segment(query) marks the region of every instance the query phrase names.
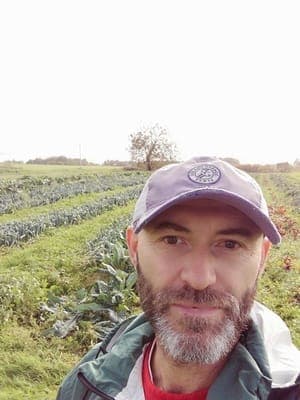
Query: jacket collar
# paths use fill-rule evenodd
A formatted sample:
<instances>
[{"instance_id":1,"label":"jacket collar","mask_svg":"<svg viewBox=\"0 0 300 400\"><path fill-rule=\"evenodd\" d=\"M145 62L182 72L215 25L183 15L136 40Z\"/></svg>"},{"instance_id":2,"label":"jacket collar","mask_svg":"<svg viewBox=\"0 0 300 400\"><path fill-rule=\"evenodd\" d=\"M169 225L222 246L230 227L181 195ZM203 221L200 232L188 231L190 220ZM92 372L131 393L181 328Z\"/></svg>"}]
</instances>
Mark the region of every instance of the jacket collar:
<instances>
[{"instance_id":1,"label":"jacket collar","mask_svg":"<svg viewBox=\"0 0 300 400\"><path fill-rule=\"evenodd\" d=\"M262 339L256 326L253 322L246 334L242 336L240 341L233 350L227 363L211 387L209 391L207 400L213 400L221 398L234 398L252 400L256 399L266 400L271 389L271 379L269 371L267 359ZM153 337L153 331L151 325L146 319L144 314L140 314L127 328L109 352L90 362L85 363L80 367L79 372L96 388L100 391L114 397L123 390L127 384L129 376L142 352L145 344L149 342Z\"/></svg>"},{"instance_id":2,"label":"jacket collar","mask_svg":"<svg viewBox=\"0 0 300 400\"><path fill-rule=\"evenodd\" d=\"M253 323L245 334L243 335L239 343L236 345L223 369L211 387L209 391L207 400L213 400L221 398L232 398L252 400L256 399L263 400L267 399L271 390L271 375L269 371L268 361L261 336L255 324Z\"/></svg>"},{"instance_id":3,"label":"jacket collar","mask_svg":"<svg viewBox=\"0 0 300 400\"><path fill-rule=\"evenodd\" d=\"M127 384L129 376L135 365L139 357L142 355L145 344L149 342L154 336L152 328L150 324L146 319L144 314L142 314L132 321L108 353L102 355L96 359L83 364L79 368L78 373L85 377L91 385L101 392L105 393L113 398L122 391Z\"/></svg>"}]
</instances>

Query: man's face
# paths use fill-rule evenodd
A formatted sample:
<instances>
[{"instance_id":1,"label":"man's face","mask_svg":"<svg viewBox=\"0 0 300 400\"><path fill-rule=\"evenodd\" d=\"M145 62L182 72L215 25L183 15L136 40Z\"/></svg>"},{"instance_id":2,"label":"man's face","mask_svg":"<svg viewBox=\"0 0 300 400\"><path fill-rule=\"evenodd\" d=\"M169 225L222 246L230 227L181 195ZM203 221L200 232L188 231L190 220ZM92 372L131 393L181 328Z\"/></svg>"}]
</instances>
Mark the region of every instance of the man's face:
<instances>
[{"instance_id":1,"label":"man's face","mask_svg":"<svg viewBox=\"0 0 300 400\"><path fill-rule=\"evenodd\" d=\"M269 247L269 242L263 239L262 233L246 216L237 210L223 203L211 200L192 200L173 207L156 218L136 236L129 228L127 238L131 257L138 271L138 285L142 306L154 328L158 344L166 354L181 363L193 363L210 364L226 357L240 337L241 332L245 329L256 290L256 283Z\"/></svg>"}]
</instances>

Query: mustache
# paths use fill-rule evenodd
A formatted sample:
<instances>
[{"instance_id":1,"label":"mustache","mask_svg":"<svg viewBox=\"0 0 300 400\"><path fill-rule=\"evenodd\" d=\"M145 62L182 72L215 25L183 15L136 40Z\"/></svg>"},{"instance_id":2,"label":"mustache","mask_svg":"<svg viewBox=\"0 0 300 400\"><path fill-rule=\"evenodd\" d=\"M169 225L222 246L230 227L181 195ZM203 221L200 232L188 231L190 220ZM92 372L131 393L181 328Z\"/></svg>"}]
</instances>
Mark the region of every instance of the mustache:
<instances>
[{"instance_id":1,"label":"mustache","mask_svg":"<svg viewBox=\"0 0 300 400\"><path fill-rule=\"evenodd\" d=\"M228 311L230 310L239 308L239 303L235 297L229 294L222 292L216 290L211 288L207 288L202 290L198 290L186 285L184 287L176 289L172 288L168 288L163 291L157 292L155 298L151 299L155 306L162 312L168 309L170 305L175 302L187 302L192 305L196 305L203 304L214 307L221 308ZM148 293L151 297L149 291L143 293L143 302L147 303L148 299Z\"/></svg>"}]
</instances>

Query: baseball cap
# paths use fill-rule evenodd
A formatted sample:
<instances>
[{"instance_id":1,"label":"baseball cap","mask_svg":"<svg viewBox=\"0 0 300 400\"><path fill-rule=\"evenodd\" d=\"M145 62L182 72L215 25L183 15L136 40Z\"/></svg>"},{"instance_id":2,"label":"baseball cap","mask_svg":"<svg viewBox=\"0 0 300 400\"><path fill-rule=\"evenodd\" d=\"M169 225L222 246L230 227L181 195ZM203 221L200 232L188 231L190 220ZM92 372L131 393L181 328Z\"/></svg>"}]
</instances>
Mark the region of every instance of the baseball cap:
<instances>
[{"instance_id":1,"label":"baseball cap","mask_svg":"<svg viewBox=\"0 0 300 400\"><path fill-rule=\"evenodd\" d=\"M133 229L137 233L158 215L172 206L189 199L198 199L202 198L218 200L230 205L243 213L257 225L273 244L279 244L282 239L275 225L272 221L269 216L267 204L260 187L254 178L245 172L237 168L225 161L214 157L196 157L187 161L179 163L167 165L155 171L148 179L136 204L133 216Z\"/></svg>"}]
</instances>

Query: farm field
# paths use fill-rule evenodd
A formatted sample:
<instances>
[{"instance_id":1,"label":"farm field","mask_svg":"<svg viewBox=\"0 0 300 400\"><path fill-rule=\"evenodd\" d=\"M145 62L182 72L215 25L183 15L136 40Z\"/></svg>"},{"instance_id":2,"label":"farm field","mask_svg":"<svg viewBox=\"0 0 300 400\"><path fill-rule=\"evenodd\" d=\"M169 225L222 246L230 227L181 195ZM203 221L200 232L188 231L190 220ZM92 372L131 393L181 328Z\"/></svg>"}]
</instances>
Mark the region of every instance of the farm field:
<instances>
[{"instance_id":1,"label":"farm field","mask_svg":"<svg viewBox=\"0 0 300 400\"><path fill-rule=\"evenodd\" d=\"M0 357L0 400L54 400L60 382L85 351L98 341L120 320L139 311L138 299L134 291L135 275L129 263L124 240L124 229L129 224L135 201L147 176L146 172L104 167L47 166L0 164ZM257 298L283 318L289 327L295 344L300 347L300 253L300 173L261 174L255 176L262 186L270 206L270 212L283 237L282 245L272 249L264 275L259 286Z\"/></svg>"}]
</instances>

